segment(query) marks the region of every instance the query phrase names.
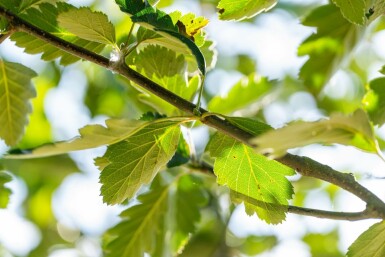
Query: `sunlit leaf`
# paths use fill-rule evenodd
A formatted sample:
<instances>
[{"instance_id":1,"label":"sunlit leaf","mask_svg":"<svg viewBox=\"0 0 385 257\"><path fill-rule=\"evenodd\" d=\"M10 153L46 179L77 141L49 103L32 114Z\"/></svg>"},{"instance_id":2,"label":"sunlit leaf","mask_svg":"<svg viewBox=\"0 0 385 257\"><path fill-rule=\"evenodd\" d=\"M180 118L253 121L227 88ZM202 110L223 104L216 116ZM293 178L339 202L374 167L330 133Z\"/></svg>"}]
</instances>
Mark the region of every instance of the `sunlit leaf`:
<instances>
[{"instance_id":1,"label":"sunlit leaf","mask_svg":"<svg viewBox=\"0 0 385 257\"><path fill-rule=\"evenodd\" d=\"M106 121L106 127L99 125L88 125L79 130L80 136L70 140L51 144L44 145L35 149L30 152L26 151L22 151L20 155L16 154L7 155L6 158L10 159L21 158L32 158L43 157L67 153L73 151L88 149L116 143L126 138L142 128L144 126L145 122L133 120L119 119L111 119Z\"/></svg>"},{"instance_id":2,"label":"sunlit leaf","mask_svg":"<svg viewBox=\"0 0 385 257\"><path fill-rule=\"evenodd\" d=\"M33 8L28 9L20 15L20 17L45 31L53 34L69 42L85 48L96 53L100 52L105 48L103 44L82 39L70 34L67 32L62 30L58 27L57 20L59 13L75 9L76 8L66 3L60 2L56 6L46 3L40 4L39 9ZM24 48L26 53L33 54L42 54L41 58L46 61L50 61L59 58L62 65L69 65L81 59L57 48L51 44L23 32L16 32L11 36L11 40L19 47Z\"/></svg>"},{"instance_id":3,"label":"sunlit leaf","mask_svg":"<svg viewBox=\"0 0 385 257\"><path fill-rule=\"evenodd\" d=\"M6 208L9 202L9 198L12 193L12 191L4 185L7 183L11 181L12 179L12 177L6 173L1 171L0 172L0 209L5 208Z\"/></svg>"},{"instance_id":4,"label":"sunlit leaf","mask_svg":"<svg viewBox=\"0 0 385 257\"><path fill-rule=\"evenodd\" d=\"M293 189L291 184L286 177L294 174L293 170L275 161L257 153L251 148L227 136L217 133L212 138L206 150L210 152L211 157L215 158L214 171L217 176L217 182L221 185L225 185L235 192L235 198L244 201L249 214L256 212L259 217L269 223L275 224L280 223L285 219L285 212L288 201L292 197Z\"/></svg>"},{"instance_id":5,"label":"sunlit leaf","mask_svg":"<svg viewBox=\"0 0 385 257\"><path fill-rule=\"evenodd\" d=\"M365 109L367 112L372 122L376 125L382 126L385 122L385 78L378 78L371 81L368 86L366 95L362 101Z\"/></svg>"},{"instance_id":6,"label":"sunlit leaf","mask_svg":"<svg viewBox=\"0 0 385 257\"><path fill-rule=\"evenodd\" d=\"M303 237L303 241L310 247L311 254L313 254L310 256L321 256L319 257L326 256L341 257L345 256L339 249L339 244L338 246L339 239L338 230L334 230L326 234L308 234Z\"/></svg>"},{"instance_id":7,"label":"sunlit leaf","mask_svg":"<svg viewBox=\"0 0 385 257\"><path fill-rule=\"evenodd\" d=\"M179 123L186 121L186 118L175 119L171 120L166 119L151 123L134 133L124 140L108 147L107 151L102 158L110 163L101 171L100 181L102 184L101 192L105 203L112 204L120 203L128 198L132 198L140 187L144 184L150 183L161 168L164 167L173 156L177 147L180 135Z\"/></svg>"},{"instance_id":8,"label":"sunlit leaf","mask_svg":"<svg viewBox=\"0 0 385 257\"><path fill-rule=\"evenodd\" d=\"M106 247L107 257L129 257L134 256L143 257L145 252L157 256L175 256L188 241L190 234L194 232L196 228L196 224L200 219L200 208L207 203L207 197L198 180L189 174L179 174L170 178L167 172L166 176L157 176L151 186L150 191L138 196L139 204L130 207L121 214L123 220L113 228L106 233L111 239Z\"/></svg>"},{"instance_id":9,"label":"sunlit leaf","mask_svg":"<svg viewBox=\"0 0 385 257\"><path fill-rule=\"evenodd\" d=\"M277 4L277 0L240 0L236 1L230 0L221 0L218 5L219 13L219 18L223 20L241 20L253 17L263 11L268 11Z\"/></svg>"},{"instance_id":10,"label":"sunlit leaf","mask_svg":"<svg viewBox=\"0 0 385 257\"><path fill-rule=\"evenodd\" d=\"M369 10L368 11L366 15L368 17L369 21L373 21L379 17L384 15L385 11L385 2L382 0L374 0L373 4L371 5Z\"/></svg>"},{"instance_id":11,"label":"sunlit leaf","mask_svg":"<svg viewBox=\"0 0 385 257\"><path fill-rule=\"evenodd\" d=\"M253 73L248 76L243 78L233 86L226 96L215 96L208 104L208 109L213 112L217 112L227 114L243 108L248 106L262 97L263 95L268 93L272 88L272 83L265 78Z\"/></svg>"},{"instance_id":12,"label":"sunlit leaf","mask_svg":"<svg viewBox=\"0 0 385 257\"><path fill-rule=\"evenodd\" d=\"M72 9L66 12L61 13L58 17L58 21L59 25L80 38L91 41L100 43L105 44L115 45L115 31L114 27L106 15L100 12L93 12L91 9L83 7L78 9Z\"/></svg>"},{"instance_id":13,"label":"sunlit leaf","mask_svg":"<svg viewBox=\"0 0 385 257\"><path fill-rule=\"evenodd\" d=\"M49 3L54 4L63 0L22 0L20 3L20 5L18 11L20 12L24 12L26 9L31 8L39 8L39 5L43 3Z\"/></svg>"},{"instance_id":14,"label":"sunlit leaf","mask_svg":"<svg viewBox=\"0 0 385 257\"><path fill-rule=\"evenodd\" d=\"M272 129L272 127L267 124L254 119L241 117L226 117L226 120L230 122L231 124L235 125L243 130L248 132L253 135L257 136L268 131Z\"/></svg>"},{"instance_id":15,"label":"sunlit leaf","mask_svg":"<svg viewBox=\"0 0 385 257\"><path fill-rule=\"evenodd\" d=\"M257 145L256 150L259 152L268 153L275 157L284 155L288 149L294 148L316 143L329 144L338 143L336 144L350 145L369 152L379 153L376 139L367 115L363 110L359 109L350 116L346 116L339 114L332 115L329 119L325 119L313 122L304 122L298 121L276 130L271 130L255 138L251 142Z\"/></svg>"},{"instance_id":16,"label":"sunlit leaf","mask_svg":"<svg viewBox=\"0 0 385 257\"><path fill-rule=\"evenodd\" d=\"M194 42L193 40L186 36L181 33L177 25L173 21L172 17L164 12L150 6L148 6L142 1L137 0L131 3L128 1L118 0L117 2L121 9L123 11L131 15L131 18L134 23L137 23L146 28L150 29L159 34L165 37L169 40L171 40L170 44L172 44L176 42L181 43L191 51L191 53L195 58L197 62L198 68L203 75L207 74L206 73L206 66L205 59L202 53L199 48Z\"/></svg>"},{"instance_id":17,"label":"sunlit leaf","mask_svg":"<svg viewBox=\"0 0 385 257\"><path fill-rule=\"evenodd\" d=\"M358 238L349 248L347 255L349 257L380 257L385 255L385 222L383 221L370 226L371 227L358 237Z\"/></svg>"},{"instance_id":18,"label":"sunlit leaf","mask_svg":"<svg viewBox=\"0 0 385 257\"><path fill-rule=\"evenodd\" d=\"M0 60L0 138L4 140L6 144L11 146L16 144L24 133L24 128L28 121L27 115L31 112L31 108L30 99L35 97L35 91L31 83L31 79L37 75L34 71L20 64Z\"/></svg>"},{"instance_id":19,"label":"sunlit leaf","mask_svg":"<svg viewBox=\"0 0 385 257\"><path fill-rule=\"evenodd\" d=\"M174 254L180 253L185 246L189 241L190 237L196 230L197 221L198 223L201 217L199 208L207 204L208 202L208 196L202 186L202 181L198 178L191 175L185 175L179 179L175 193L173 196L173 204L176 208L172 211L175 218L173 220L174 230L172 238L172 247Z\"/></svg>"},{"instance_id":20,"label":"sunlit leaf","mask_svg":"<svg viewBox=\"0 0 385 257\"><path fill-rule=\"evenodd\" d=\"M107 232L108 236L114 238L106 245L106 257L133 257L131 256L143 257L145 252L152 252L158 243L162 244L164 242L157 242L157 234L165 235L165 231L162 228L162 223L164 223L164 218L167 212L169 204L169 192L172 188L172 184L167 184L153 183L153 184L149 192L138 197L139 204L133 206L122 212L120 216L123 220L117 225Z\"/></svg>"},{"instance_id":21,"label":"sunlit leaf","mask_svg":"<svg viewBox=\"0 0 385 257\"><path fill-rule=\"evenodd\" d=\"M330 4L319 7L311 12L302 22L303 25L317 28L317 33L311 35L302 43L298 49L298 56L309 56L308 60L302 67L299 74L305 85L311 93L318 94L336 71L340 68L343 61L358 42L361 35L362 29L346 20L342 15L339 9L334 5Z\"/></svg>"},{"instance_id":22,"label":"sunlit leaf","mask_svg":"<svg viewBox=\"0 0 385 257\"><path fill-rule=\"evenodd\" d=\"M356 24L363 25L365 21L365 11L366 5L364 0L333 0L334 4L336 4L340 9L342 14L345 18L351 22Z\"/></svg>"}]
</instances>

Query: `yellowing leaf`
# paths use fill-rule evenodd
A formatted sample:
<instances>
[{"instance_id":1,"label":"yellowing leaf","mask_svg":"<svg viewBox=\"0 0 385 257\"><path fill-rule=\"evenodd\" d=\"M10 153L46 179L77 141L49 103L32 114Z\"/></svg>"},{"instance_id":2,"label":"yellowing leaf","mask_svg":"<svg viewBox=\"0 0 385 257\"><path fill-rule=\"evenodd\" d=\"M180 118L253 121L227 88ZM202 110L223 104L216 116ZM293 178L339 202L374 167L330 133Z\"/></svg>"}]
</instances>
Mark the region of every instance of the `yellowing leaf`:
<instances>
[{"instance_id":1,"label":"yellowing leaf","mask_svg":"<svg viewBox=\"0 0 385 257\"><path fill-rule=\"evenodd\" d=\"M27 115L31 112L31 108L30 99L35 97L35 91L31 83L31 79L36 76L36 73L32 70L20 64L0 60L0 133L0 137L4 140L6 144L11 146L16 144L24 133L24 128L28 121Z\"/></svg>"},{"instance_id":2,"label":"yellowing leaf","mask_svg":"<svg viewBox=\"0 0 385 257\"><path fill-rule=\"evenodd\" d=\"M214 171L217 176L217 182L221 185L225 185L235 192L235 198L244 201L249 214L256 212L259 217L269 223L276 224L282 222L285 218L286 207L293 194L293 189L291 184L286 177L294 174L293 170L275 161L257 153L251 148L227 136L217 133L211 140L207 148L210 153L211 157L215 158Z\"/></svg>"},{"instance_id":3,"label":"yellowing leaf","mask_svg":"<svg viewBox=\"0 0 385 257\"><path fill-rule=\"evenodd\" d=\"M115 45L115 31L114 27L106 15L100 12L94 12L88 8L81 8L77 9L72 9L66 12L62 13L58 16L58 21L59 25L80 38L91 41L100 43L105 44Z\"/></svg>"},{"instance_id":4,"label":"yellowing leaf","mask_svg":"<svg viewBox=\"0 0 385 257\"><path fill-rule=\"evenodd\" d=\"M365 9L366 5L364 0L333 0L333 1L340 9L342 14L346 19L355 24L363 25L365 21Z\"/></svg>"},{"instance_id":5,"label":"yellowing leaf","mask_svg":"<svg viewBox=\"0 0 385 257\"><path fill-rule=\"evenodd\" d=\"M273 158L284 155L288 149L294 148L316 143L331 144L335 143L354 146L363 150L380 154L374 134L373 129L368 119L367 115L363 110L359 109L350 116L346 116L339 114L333 114L330 118L314 122L297 122L290 124L285 127L275 130L271 130L251 140L251 142L257 145L256 151L272 154Z\"/></svg>"},{"instance_id":6,"label":"yellowing leaf","mask_svg":"<svg viewBox=\"0 0 385 257\"><path fill-rule=\"evenodd\" d=\"M349 248L347 255L349 257L380 257L385 256L385 221L383 221L373 225L366 231L358 237L358 238Z\"/></svg>"},{"instance_id":7,"label":"yellowing leaf","mask_svg":"<svg viewBox=\"0 0 385 257\"><path fill-rule=\"evenodd\" d=\"M149 124L119 143L109 146L105 155L101 157L104 161L109 163L108 165L104 164L104 168L101 173L100 180L102 184L101 192L103 196L104 201L110 204L115 204L120 203L128 198L132 198L140 187L144 184L150 183L161 168L164 167L173 156L176 150L180 136L180 131L179 124L186 121L186 118L180 118L180 121L164 119L154 123Z\"/></svg>"},{"instance_id":8,"label":"yellowing leaf","mask_svg":"<svg viewBox=\"0 0 385 257\"><path fill-rule=\"evenodd\" d=\"M188 13L179 18L179 21L183 24L182 28L180 24L179 28L179 32L181 32L181 29L189 36L193 37L200 32L202 28L206 26L209 22L209 20L202 16L196 17L195 18L195 14L191 13Z\"/></svg>"},{"instance_id":9,"label":"yellowing leaf","mask_svg":"<svg viewBox=\"0 0 385 257\"><path fill-rule=\"evenodd\" d=\"M263 11L267 11L275 6L278 0L236 0L238 1L230 0L221 0L218 5L219 13L219 18L223 20L241 20L253 17Z\"/></svg>"}]
</instances>

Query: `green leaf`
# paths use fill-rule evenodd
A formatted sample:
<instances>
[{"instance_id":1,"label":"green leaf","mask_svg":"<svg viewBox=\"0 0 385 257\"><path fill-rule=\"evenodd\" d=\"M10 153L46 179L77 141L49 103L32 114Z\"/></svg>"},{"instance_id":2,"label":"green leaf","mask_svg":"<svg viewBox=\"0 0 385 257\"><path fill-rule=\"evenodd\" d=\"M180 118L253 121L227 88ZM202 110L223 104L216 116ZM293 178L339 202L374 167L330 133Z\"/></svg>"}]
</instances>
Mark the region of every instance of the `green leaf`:
<instances>
[{"instance_id":1,"label":"green leaf","mask_svg":"<svg viewBox=\"0 0 385 257\"><path fill-rule=\"evenodd\" d=\"M373 225L366 231L358 237L356 241L350 246L347 255L349 257L380 257L385 255L385 221L383 221Z\"/></svg>"},{"instance_id":2,"label":"green leaf","mask_svg":"<svg viewBox=\"0 0 385 257\"><path fill-rule=\"evenodd\" d=\"M1 6L15 13L19 12L18 11L18 7L20 4L20 0L0 0L0 6Z\"/></svg>"},{"instance_id":3,"label":"green leaf","mask_svg":"<svg viewBox=\"0 0 385 257\"><path fill-rule=\"evenodd\" d=\"M132 15L137 13L147 7L144 1L142 0L115 0L115 1L118 5L122 11Z\"/></svg>"},{"instance_id":4,"label":"green leaf","mask_svg":"<svg viewBox=\"0 0 385 257\"><path fill-rule=\"evenodd\" d=\"M272 127L271 126L267 124L254 119L241 117L226 117L226 120L232 124L240 128L245 131L249 132L251 134L257 136L268 131L272 129Z\"/></svg>"},{"instance_id":5,"label":"green leaf","mask_svg":"<svg viewBox=\"0 0 385 257\"><path fill-rule=\"evenodd\" d=\"M214 171L218 178L217 181L219 185L225 185L235 192L235 198L239 199L245 202L248 214L256 212L259 217L269 223L276 224L282 222L285 218L286 207L293 194L293 189L291 184L286 177L294 174L293 170L275 161L257 153L251 148L227 136L217 133L211 140L206 150L210 152L211 157L215 158Z\"/></svg>"},{"instance_id":6,"label":"green leaf","mask_svg":"<svg viewBox=\"0 0 385 257\"><path fill-rule=\"evenodd\" d=\"M130 207L120 215L124 220L106 233L111 239L106 247L107 257L129 257L134 256L143 257L145 252L151 254L151 256L176 256L181 252L182 248L188 241L191 234L195 232L197 223L200 219L200 208L208 203L207 193L202 188L201 181L196 177L190 174L184 174L179 171L175 176L167 172L158 175L152 183L149 191L138 196L139 204Z\"/></svg>"},{"instance_id":7,"label":"green leaf","mask_svg":"<svg viewBox=\"0 0 385 257\"><path fill-rule=\"evenodd\" d=\"M368 11L368 13L366 14L370 22L373 21L379 17L383 15L384 15L385 11L385 2L382 0L374 0L374 2Z\"/></svg>"},{"instance_id":8,"label":"green leaf","mask_svg":"<svg viewBox=\"0 0 385 257\"><path fill-rule=\"evenodd\" d=\"M30 99L35 97L35 91L31 83L31 79L37 75L34 71L20 64L0 60L0 137L4 140L7 145L11 146L16 144L24 133L24 128L28 121L28 115L31 111Z\"/></svg>"},{"instance_id":9,"label":"green leaf","mask_svg":"<svg viewBox=\"0 0 385 257\"><path fill-rule=\"evenodd\" d=\"M363 25L365 22L365 13L366 5L364 0L333 0L334 4L338 6L343 16L352 23L360 25Z\"/></svg>"},{"instance_id":10,"label":"green leaf","mask_svg":"<svg viewBox=\"0 0 385 257\"><path fill-rule=\"evenodd\" d=\"M267 11L276 6L277 0L240 0L236 1L230 0L221 0L218 5L219 13L219 18L223 20L241 20L253 17L263 11Z\"/></svg>"},{"instance_id":11,"label":"green leaf","mask_svg":"<svg viewBox=\"0 0 385 257\"><path fill-rule=\"evenodd\" d=\"M19 6L18 12L19 11L21 13L25 11L26 9L31 8L39 8L39 5L43 3L47 3L54 4L59 2L63 0L22 0Z\"/></svg>"},{"instance_id":12,"label":"green leaf","mask_svg":"<svg viewBox=\"0 0 385 257\"><path fill-rule=\"evenodd\" d=\"M100 53L103 49L104 45L99 43L81 39L67 32L62 30L58 27L57 20L59 13L75 9L76 8L66 3L60 2L56 6L46 3L40 4L39 9L33 8L28 9L19 16L30 23L45 31L51 33L69 42L96 53ZM42 53L41 59L47 61L51 61L57 58L61 58L59 63L63 65L69 65L81 59L65 52L44 41L23 32L15 32L10 38L18 47L25 48L25 52L31 54L38 54Z\"/></svg>"},{"instance_id":13,"label":"green leaf","mask_svg":"<svg viewBox=\"0 0 385 257\"><path fill-rule=\"evenodd\" d=\"M373 130L366 113L363 110L359 109L350 116L346 116L339 114L332 115L329 119L325 119L314 122L306 122L298 121L276 130L269 131L251 140L251 142L257 145L256 151L271 154L275 157L284 155L288 149L294 148L316 143L329 144L335 143L354 146L363 150L380 154Z\"/></svg>"},{"instance_id":14,"label":"green leaf","mask_svg":"<svg viewBox=\"0 0 385 257\"><path fill-rule=\"evenodd\" d=\"M175 52L163 47L152 45L150 45L143 49L136 55L131 59L129 64L135 65L137 70L145 74L150 78L155 76L159 78L171 77L178 74L185 75L186 70L185 59L183 55L177 55Z\"/></svg>"},{"instance_id":15,"label":"green leaf","mask_svg":"<svg viewBox=\"0 0 385 257\"><path fill-rule=\"evenodd\" d=\"M113 228L108 231L107 236L114 238L106 245L106 257L130 257L134 256L139 257L143 257L145 252L152 252L157 244L162 244L162 242L157 242L157 234L165 235L165 232L162 223L164 223L164 218L167 212L169 204L169 194L173 184L167 184L153 183L153 184L149 192L141 195L137 199L140 203L131 207L124 211L120 215L123 220Z\"/></svg>"},{"instance_id":16,"label":"green leaf","mask_svg":"<svg viewBox=\"0 0 385 257\"><path fill-rule=\"evenodd\" d=\"M157 33L172 41L168 44L172 44L176 42L180 44L181 43L190 50L191 54L195 57L199 69L204 77L206 73L206 65L204 57L198 46L194 42L194 41L185 35L181 32L176 24L174 24L172 17L164 12L150 6L146 6L146 4L142 1L135 1L131 3L127 0L126 1L118 0L117 2L121 9L123 11L131 15L131 20L135 23L137 23L146 28L152 30Z\"/></svg>"},{"instance_id":17,"label":"green leaf","mask_svg":"<svg viewBox=\"0 0 385 257\"><path fill-rule=\"evenodd\" d=\"M72 9L66 12L62 13L58 16L58 21L59 25L80 38L91 41L116 46L115 31L113 24L109 21L107 15L101 12L94 12L90 9L84 7L79 9Z\"/></svg>"},{"instance_id":18,"label":"green leaf","mask_svg":"<svg viewBox=\"0 0 385 257\"><path fill-rule=\"evenodd\" d=\"M203 182L198 177L191 175L187 175L180 177L172 200L175 207L172 213L174 217L172 224L174 225L172 239L172 248L174 256L182 251L186 244L188 243L191 236L196 230L196 224L201 220L200 208L208 204L209 196L203 188Z\"/></svg>"},{"instance_id":19,"label":"green leaf","mask_svg":"<svg viewBox=\"0 0 385 257\"><path fill-rule=\"evenodd\" d=\"M271 90L272 86L270 82L265 78L253 73L248 76L243 78L233 86L226 96L215 96L208 104L208 109L213 112L218 112L226 114L231 113L237 110L247 107L254 102L255 102Z\"/></svg>"},{"instance_id":20,"label":"green leaf","mask_svg":"<svg viewBox=\"0 0 385 257\"><path fill-rule=\"evenodd\" d=\"M310 247L311 255L312 256L326 257L329 256L338 257L342 257L346 256L340 252L339 247L339 235L337 230L334 230L326 234L308 234L303 237L303 241Z\"/></svg>"},{"instance_id":21,"label":"green leaf","mask_svg":"<svg viewBox=\"0 0 385 257\"><path fill-rule=\"evenodd\" d=\"M12 154L5 157L8 159L15 159L19 158L23 159L30 158L36 158L62 154L74 151L88 149L106 145L110 145L118 142L141 130L145 125L146 123L142 121L129 120L123 119L111 119L106 121L106 127L99 125L88 125L80 129L79 132L80 136L77 137L68 141L59 142L54 144L50 144L44 145L35 149L30 152L26 152L22 151L22 154Z\"/></svg>"},{"instance_id":22,"label":"green leaf","mask_svg":"<svg viewBox=\"0 0 385 257\"><path fill-rule=\"evenodd\" d=\"M302 43L298 49L298 56L309 56L308 60L302 67L299 75L310 92L316 95L320 92L333 75L341 66L344 60L359 41L362 31L359 27L347 21L336 6L332 4L321 6L314 10L303 20L302 24L306 26L317 27L317 33L311 35Z\"/></svg>"},{"instance_id":23,"label":"green leaf","mask_svg":"<svg viewBox=\"0 0 385 257\"><path fill-rule=\"evenodd\" d=\"M179 124L186 121L186 118L174 118L173 120L161 119L151 123L139 130L134 134L119 143L109 146L105 155L101 158L110 163L105 166L101 173L100 180L102 184L101 192L105 203L112 204L120 203L128 198L132 198L142 185L150 183L161 168L163 168L173 156L177 147L180 135L180 129Z\"/></svg>"},{"instance_id":24,"label":"green leaf","mask_svg":"<svg viewBox=\"0 0 385 257\"><path fill-rule=\"evenodd\" d=\"M196 92L200 82L198 77L196 76L191 79L188 84L186 74L187 73L184 56L176 54L175 52L164 47L149 45L132 58L129 62L129 64L134 64L137 70L143 73L153 81L164 87L174 93L187 100L191 100ZM140 100L162 113L166 114L170 116L179 111L172 105L152 94L140 94Z\"/></svg>"},{"instance_id":25,"label":"green leaf","mask_svg":"<svg viewBox=\"0 0 385 257\"><path fill-rule=\"evenodd\" d=\"M12 193L12 191L8 188L4 185L12 180L12 177L6 173L1 171L0 172L0 209L5 208L6 208L9 202L9 198Z\"/></svg>"},{"instance_id":26,"label":"green leaf","mask_svg":"<svg viewBox=\"0 0 385 257\"><path fill-rule=\"evenodd\" d=\"M378 78L371 81L367 87L367 92L362 101L363 105L369 116L372 122L376 125L382 126L385 122L385 79L383 76L382 78Z\"/></svg>"}]
</instances>

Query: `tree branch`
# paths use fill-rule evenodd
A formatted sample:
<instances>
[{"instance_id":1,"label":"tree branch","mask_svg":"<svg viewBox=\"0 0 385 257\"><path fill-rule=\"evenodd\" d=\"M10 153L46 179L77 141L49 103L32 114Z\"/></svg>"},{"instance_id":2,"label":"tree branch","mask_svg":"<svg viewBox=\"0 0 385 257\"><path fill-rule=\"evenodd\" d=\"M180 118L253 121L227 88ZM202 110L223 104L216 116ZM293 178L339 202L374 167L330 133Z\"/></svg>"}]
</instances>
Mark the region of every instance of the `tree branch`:
<instances>
[{"instance_id":1,"label":"tree branch","mask_svg":"<svg viewBox=\"0 0 385 257\"><path fill-rule=\"evenodd\" d=\"M9 23L16 30L24 32L36 37L60 49L85 60L92 62L121 75L181 110L193 116L196 105L184 99L159 85L137 72L128 67L124 62L118 63L114 63L102 56L57 37L45 31L22 19L8 10L0 6L0 15L8 19ZM355 181L352 175L341 173L325 165L319 163L309 158L287 154L278 160L276 160L296 170L301 175L320 179L334 184L354 194L367 203L367 208L364 212L345 214L346 219L354 219L360 217L380 217L385 219L385 203L381 201L378 197ZM201 118L201 122L247 145L252 146L249 141L254 136L249 133L235 126L223 118L213 115L207 115L208 111L200 107ZM330 212L308 209L304 209L297 207L291 207L293 212L304 214L313 214L317 211L319 216L330 217L341 217L345 215Z\"/></svg>"}]
</instances>

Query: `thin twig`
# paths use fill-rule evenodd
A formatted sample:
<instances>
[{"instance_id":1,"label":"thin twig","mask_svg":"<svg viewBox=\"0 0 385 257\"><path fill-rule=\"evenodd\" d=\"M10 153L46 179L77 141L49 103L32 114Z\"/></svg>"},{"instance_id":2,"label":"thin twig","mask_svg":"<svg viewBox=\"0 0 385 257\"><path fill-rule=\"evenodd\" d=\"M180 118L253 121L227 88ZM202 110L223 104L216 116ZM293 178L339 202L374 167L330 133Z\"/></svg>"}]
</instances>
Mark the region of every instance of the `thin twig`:
<instances>
[{"instance_id":1,"label":"thin twig","mask_svg":"<svg viewBox=\"0 0 385 257\"><path fill-rule=\"evenodd\" d=\"M0 6L0 15L8 19L11 25L19 31L25 32L51 44L56 47L80 58L87 60L121 75L181 110L191 115L195 114L194 112L196 105L182 98L145 77L139 73L131 69L123 62L119 65L114 65L109 59L57 37L20 18L11 12ZM276 161L278 161L294 169L299 173L305 176L316 178L332 183L354 194L367 203L367 208L364 212L358 213L353 213L345 215L346 219L353 219L361 215L366 218L379 217L385 219L385 203L378 198L378 197L355 181L352 175L341 173L325 165L319 163L309 158L288 154ZM208 111L199 107L201 122L247 145L252 146L249 141L253 136L248 132L241 129L227 121L225 118L214 115L207 115ZM314 214L316 210L308 211L299 207L291 207L293 212L298 212ZM330 218L334 216L342 216L333 213L317 210Z\"/></svg>"}]
</instances>

